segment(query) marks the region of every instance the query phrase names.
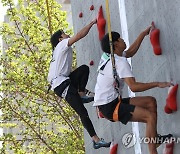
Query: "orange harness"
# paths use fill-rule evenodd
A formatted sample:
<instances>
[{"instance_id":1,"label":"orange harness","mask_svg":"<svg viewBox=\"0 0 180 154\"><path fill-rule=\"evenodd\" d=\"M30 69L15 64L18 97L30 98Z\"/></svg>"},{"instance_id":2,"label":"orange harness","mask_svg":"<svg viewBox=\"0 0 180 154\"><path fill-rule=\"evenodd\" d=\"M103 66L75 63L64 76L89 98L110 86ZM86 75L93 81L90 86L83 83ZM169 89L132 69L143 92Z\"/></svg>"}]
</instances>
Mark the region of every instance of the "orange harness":
<instances>
[{"instance_id":1,"label":"orange harness","mask_svg":"<svg viewBox=\"0 0 180 154\"><path fill-rule=\"evenodd\" d=\"M118 110L119 112L119 107L121 103L121 99L120 98L118 103L119 104L117 104L115 109L113 113L113 119L106 118L101 111L100 112L97 106L96 110L97 108L98 117L101 118L105 118L112 121L112 120L115 121L119 121Z\"/></svg>"}]
</instances>

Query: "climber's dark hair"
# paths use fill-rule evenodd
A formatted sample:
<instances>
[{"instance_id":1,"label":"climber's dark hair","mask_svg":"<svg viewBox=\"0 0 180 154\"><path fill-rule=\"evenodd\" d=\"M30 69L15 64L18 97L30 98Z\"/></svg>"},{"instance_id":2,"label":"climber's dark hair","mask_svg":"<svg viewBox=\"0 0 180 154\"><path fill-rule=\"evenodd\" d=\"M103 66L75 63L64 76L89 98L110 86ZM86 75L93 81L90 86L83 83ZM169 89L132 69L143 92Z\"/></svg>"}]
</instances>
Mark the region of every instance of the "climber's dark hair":
<instances>
[{"instance_id":1,"label":"climber's dark hair","mask_svg":"<svg viewBox=\"0 0 180 154\"><path fill-rule=\"evenodd\" d=\"M110 50L109 37L109 33L108 33L102 38L101 43L101 47L104 52L108 53L112 52ZM117 32L113 32L112 30L111 35L112 33L112 37L113 51L114 49L114 42L118 40L120 38L120 34Z\"/></svg>"},{"instance_id":2,"label":"climber's dark hair","mask_svg":"<svg viewBox=\"0 0 180 154\"><path fill-rule=\"evenodd\" d=\"M61 30L59 30L55 32L51 37L50 41L53 49L56 47L59 42L59 39L63 33L63 31Z\"/></svg>"}]
</instances>

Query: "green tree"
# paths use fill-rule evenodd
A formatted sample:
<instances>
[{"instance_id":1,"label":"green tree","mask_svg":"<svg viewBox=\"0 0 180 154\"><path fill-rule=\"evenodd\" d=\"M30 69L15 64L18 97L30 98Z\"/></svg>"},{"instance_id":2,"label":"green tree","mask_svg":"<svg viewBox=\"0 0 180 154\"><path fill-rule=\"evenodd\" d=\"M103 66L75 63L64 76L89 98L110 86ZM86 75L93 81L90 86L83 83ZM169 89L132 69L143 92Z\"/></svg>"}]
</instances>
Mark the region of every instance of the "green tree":
<instances>
[{"instance_id":1,"label":"green tree","mask_svg":"<svg viewBox=\"0 0 180 154\"><path fill-rule=\"evenodd\" d=\"M1 139L3 142L3 148L0 149L2 153L9 153L9 151L20 154L27 153L35 153L42 154L46 153L71 154L79 154L84 153L83 128L79 118L77 115L64 100L60 100L51 90L49 94L46 94L47 90L47 77L49 65L51 59L52 49L49 40L52 33L60 28L72 35L72 29L68 29L68 24L66 20L66 12L61 10L61 6L54 0L18 0L18 4L16 7L13 0L0 0L8 8L6 20L0 28L0 33L3 38L3 50L1 53L0 63L2 67L0 80L1 80L0 92L2 93L0 106L3 113L1 117L1 127L3 127L5 131ZM76 59L74 53L74 68L76 65Z\"/></svg>"}]
</instances>

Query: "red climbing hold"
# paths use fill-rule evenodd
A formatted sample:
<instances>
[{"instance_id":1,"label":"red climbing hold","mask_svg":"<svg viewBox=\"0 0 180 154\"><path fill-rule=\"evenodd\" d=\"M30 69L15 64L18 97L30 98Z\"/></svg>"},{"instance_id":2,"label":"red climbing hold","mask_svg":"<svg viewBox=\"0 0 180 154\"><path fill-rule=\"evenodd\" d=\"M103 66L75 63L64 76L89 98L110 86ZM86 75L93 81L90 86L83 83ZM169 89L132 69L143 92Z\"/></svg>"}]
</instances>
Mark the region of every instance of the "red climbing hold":
<instances>
[{"instance_id":1,"label":"red climbing hold","mask_svg":"<svg viewBox=\"0 0 180 154\"><path fill-rule=\"evenodd\" d=\"M152 22L152 28L150 34L150 39L154 52L155 55L161 55L162 53L160 45L159 37L160 35L160 30L156 28L154 22Z\"/></svg>"},{"instance_id":2,"label":"red climbing hold","mask_svg":"<svg viewBox=\"0 0 180 154\"><path fill-rule=\"evenodd\" d=\"M101 5L98 13L97 22L97 26L99 33L99 40L101 40L105 34L105 30L106 20L104 19L102 7Z\"/></svg>"},{"instance_id":3,"label":"red climbing hold","mask_svg":"<svg viewBox=\"0 0 180 154\"><path fill-rule=\"evenodd\" d=\"M99 111L99 115L98 113L99 118L104 118L104 114L103 116L102 112Z\"/></svg>"},{"instance_id":4,"label":"red climbing hold","mask_svg":"<svg viewBox=\"0 0 180 154\"><path fill-rule=\"evenodd\" d=\"M90 64L89 62L90 66L94 65L94 61L92 61L94 60L90 61Z\"/></svg>"},{"instance_id":5,"label":"red climbing hold","mask_svg":"<svg viewBox=\"0 0 180 154\"><path fill-rule=\"evenodd\" d=\"M117 154L117 152L118 144L116 144L113 142L111 142L110 149L110 154Z\"/></svg>"},{"instance_id":6,"label":"red climbing hold","mask_svg":"<svg viewBox=\"0 0 180 154\"><path fill-rule=\"evenodd\" d=\"M94 10L94 5L91 5L90 9L91 11Z\"/></svg>"},{"instance_id":7,"label":"red climbing hold","mask_svg":"<svg viewBox=\"0 0 180 154\"><path fill-rule=\"evenodd\" d=\"M81 17L82 19L83 15L82 11L79 15L80 19Z\"/></svg>"},{"instance_id":8,"label":"red climbing hold","mask_svg":"<svg viewBox=\"0 0 180 154\"><path fill-rule=\"evenodd\" d=\"M100 112L98 107L96 107L97 117L100 118L104 118L104 116L101 111Z\"/></svg>"},{"instance_id":9,"label":"red climbing hold","mask_svg":"<svg viewBox=\"0 0 180 154\"><path fill-rule=\"evenodd\" d=\"M178 88L178 84L175 85L170 87L168 91L168 97L166 99L166 104L165 109L164 109L166 113L169 113L167 114L174 112L172 111L177 111L177 101L176 97Z\"/></svg>"},{"instance_id":10,"label":"red climbing hold","mask_svg":"<svg viewBox=\"0 0 180 154\"><path fill-rule=\"evenodd\" d=\"M164 149L163 154L173 154L174 144L174 142L170 143L167 143Z\"/></svg>"}]
</instances>

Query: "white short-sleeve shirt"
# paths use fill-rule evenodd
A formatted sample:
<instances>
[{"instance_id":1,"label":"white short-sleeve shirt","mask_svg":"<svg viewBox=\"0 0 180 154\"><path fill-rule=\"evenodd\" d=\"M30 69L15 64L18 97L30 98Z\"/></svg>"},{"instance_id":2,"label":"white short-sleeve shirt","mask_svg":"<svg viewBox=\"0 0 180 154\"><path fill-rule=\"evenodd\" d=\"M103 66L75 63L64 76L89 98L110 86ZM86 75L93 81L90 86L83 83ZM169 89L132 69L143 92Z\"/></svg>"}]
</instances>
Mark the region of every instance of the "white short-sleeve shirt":
<instances>
[{"instance_id":1,"label":"white short-sleeve shirt","mask_svg":"<svg viewBox=\"0 0 180 154\"><path fill-rule=\"evenodd\" d=\"M93 107L94 106L104 105L109 103L118 97L118 93L115 89L114 84L114 79L113 75L111 57L109 61L106 53L104 53L101 58L99 67L98 68L98 72L97 81L95 87L95 94ZM127 57L121 57L115 54L115 56L114 54L115 60L116 70L119 77L119 87L120 91L119 92L122 97L122 90L124 86L124 83L123 78L132 77L134 77L132 73L131 68L126 58ZM100 64L102 67L103 63L106 64L103 70L100 69ZM125 54L122 55L125 56ZM107 61L108 59L108 63Z\"/></svg>"},{"instance_id":2,"label":"white short-sleeve shirt","mask_svg":"<svg viewBox=\"0 0 180 154\"><path fill-rule=\"evenodd\" d=\"M70 78L67 76L69 76L72 70L72 52L73 54L72 47L70 46L68 46L68 42L69 38L65 39L62 40L62 41L58 43L53 52L48 75L48 80L52 87L51 89L53 90L58 86L64 81Z\"/></svg>"}]
</instances>

